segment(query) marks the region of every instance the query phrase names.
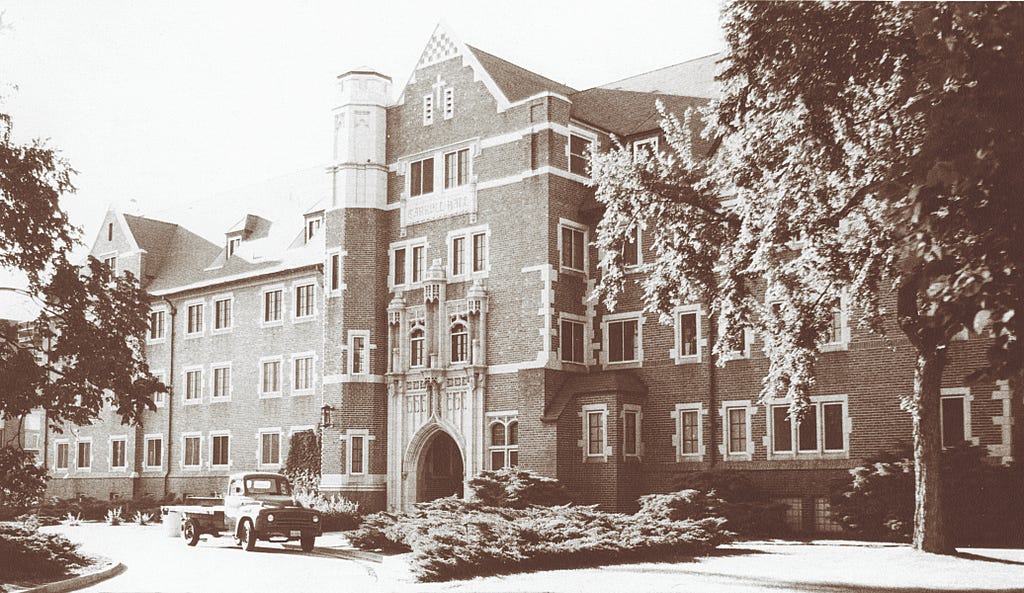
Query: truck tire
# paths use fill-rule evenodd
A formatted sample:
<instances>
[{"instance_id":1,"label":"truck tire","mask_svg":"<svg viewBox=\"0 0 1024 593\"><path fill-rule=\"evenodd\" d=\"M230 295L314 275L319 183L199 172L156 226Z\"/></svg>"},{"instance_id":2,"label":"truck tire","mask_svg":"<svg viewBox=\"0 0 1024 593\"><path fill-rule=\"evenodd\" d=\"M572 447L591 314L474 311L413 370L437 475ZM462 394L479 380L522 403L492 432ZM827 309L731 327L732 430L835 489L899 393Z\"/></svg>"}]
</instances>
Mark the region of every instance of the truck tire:
<instances>
[{"instance_id":1,"label":"truck tire","mask_svg":"<svg viewBox=\"0 0 1024 593\"><path fill-rule=\"evenodd\" d=\"M315 540L316 536L310 532L309 534L303 533L300 539L300 547L303 552L309 552L313 551L315 544Z\"/></svg>"},{"instance_id":2,"label":"truck tire","mask_svg":"<svg viewBox=\"0 0 1024 593\"><path fill-rule=\"evenodd\" d=\"M199 529L193 520L187 520L182 523L181 532L182 537L188 546L196 546L199 540Z\"/></svg>"},{"instance_id":3,"label":"truck tire","mask_svg":"<svg viewBox=\"0 0 1024 593\"><path fill-rule=\"evenodd\" d=\"M247 519L242 522L240 529L241 533L241 540L242 548L246 551L251 551L255 550L257 538L254 526L250 520Z\"/></svg>"}]
</instances>

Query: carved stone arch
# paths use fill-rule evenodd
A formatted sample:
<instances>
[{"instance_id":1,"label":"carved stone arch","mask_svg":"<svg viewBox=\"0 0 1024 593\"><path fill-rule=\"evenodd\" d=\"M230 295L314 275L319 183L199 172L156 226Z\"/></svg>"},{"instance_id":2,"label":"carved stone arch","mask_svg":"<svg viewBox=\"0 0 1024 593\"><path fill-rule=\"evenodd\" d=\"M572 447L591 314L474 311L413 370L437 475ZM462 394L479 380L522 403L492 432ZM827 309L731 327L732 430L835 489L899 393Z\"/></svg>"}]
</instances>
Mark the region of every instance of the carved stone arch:
<instances>
[{"instance_id":1,"label":"carved stone arch","mask_svg":"<svg viewBox=\"0 0 1024 593\"><path fill-rule=\"evenodd\" d=\"M421 474L426 469L421 466L429 447L434 444L436 438L440 435L451 440L456 447L461 465L461 481L463 486L467 478L467 469L470 465L466 455L466 445L458 430L447 422L435 418L422 426L410 440L405 452L403 462L403 492L402 501L403 507L407 508L420 500Z\"/></svg>"}]
</instances>

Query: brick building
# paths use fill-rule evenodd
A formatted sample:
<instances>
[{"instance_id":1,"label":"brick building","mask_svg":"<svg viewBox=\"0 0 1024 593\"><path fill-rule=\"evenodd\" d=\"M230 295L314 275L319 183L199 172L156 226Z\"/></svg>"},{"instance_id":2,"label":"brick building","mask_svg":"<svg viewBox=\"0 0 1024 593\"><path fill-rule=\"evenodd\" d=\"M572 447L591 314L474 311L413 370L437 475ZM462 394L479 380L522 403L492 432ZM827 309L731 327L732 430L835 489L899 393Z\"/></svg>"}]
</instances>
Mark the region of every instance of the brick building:
<instances>
[{"instance_id":1,"label":"brick building","mask_svg":"<svg viewBox=\"0 0 1024 593\"><path fill-rule=\"evenodd\" d=\"M825 485L862 458L910 440L910 416L899 409L899 396L912 390L914 351L893 332L893 343L852 330L840 303L807 420L792 427L782 401L767 406L756 402L767 363L752 335L722 368L712 362L710 320L699 304L679 308L669 325L642 314L638 289L629 290L613 313L588 298L600 273L592 234L602 214L587 176L586 151L609 146L612 136L639 149L658 149L657 99L677 114L714 96L713 55L580 92L470 46L438 26L399 98L392 101L388 76L364 69L338 76L330 195L300 216L275 222L244 214L216 245L177 225L110 211L91 253L139 276L153 298L147 351L150 365L171 388L139 427L123 426L112 416L52 438L47 450L54 494L120 495L211 492L230 470L281 467L295 431L322 430L323 488L360 501L365 508L401 508L420 500L464 491L464 481L482 470L514 463L560 479L587 502L628 510L643 493L671 490L683 473L712 467L744 470L790 507L793 525L826 530ZM942 399L944 441L986 445L994 458L1009 460L1020 447L1012 432L1015 402L1004 384L966 384L963 377L983 360L986 341L977 336L954 343ZM632 257L638 265L650 248L641 235Z\"/></svg>"}]
</instances>

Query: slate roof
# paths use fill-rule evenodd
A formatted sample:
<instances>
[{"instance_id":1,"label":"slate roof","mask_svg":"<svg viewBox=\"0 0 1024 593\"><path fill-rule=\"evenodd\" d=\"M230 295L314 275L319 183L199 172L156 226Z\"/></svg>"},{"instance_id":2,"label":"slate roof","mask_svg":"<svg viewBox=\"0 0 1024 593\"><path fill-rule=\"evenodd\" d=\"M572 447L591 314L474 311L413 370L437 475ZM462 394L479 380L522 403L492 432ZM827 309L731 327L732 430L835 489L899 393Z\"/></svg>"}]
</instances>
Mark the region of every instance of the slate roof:
<instances>
[{"instance_id":1,"label":"slate roof","mask_svg":"<svg viewBox=\"0 0 1024 593\"><path fill-rule=\"evenodd\" d=\"M710 99L719 95L720 87L715 77L719 67L718 63L726 54L716 53L665 67L600 86L605 89L645 92Z\"/></svg>"},{"instance_id":2,"label":"slate roof","mask_svg":"<svg viewBox=\"0 0 1024 593\"><path fill-rule=\"evenodd\" d=\"M572 103L572 116L576 119L623 137L658 129L660 116L655 103L660 99L668 111L675 114L681 119L688 108L698 108L707 103L707 99L645 92L606 89L598 87L579 92L570 96Z\"/></svg>"},{"instance_id":3,"label":"slate roof","mask_svg":"<svg viewBox=\"0 0 1024 593\"><path fill-rule=\"evenodd\" d=\"M576 92L573 88L545 77L481 50L471 46L467 46L474 54L480 63L491 76L495 83L510 102L515 102L546 91L560 94L566 96Z\"/></svg>"},{"instance_id":4,"label":"slate roof","mask_svg":"<svg viewBox=\"0 0 1024 593\"><path fill-rule=\"evenodd\" d=\"M617 370L575 374L570 375L562 385L555 396L545 409L541 419L545 422L556 422L567 406L579 395L590 395L608 393L627 394L645 397L648 391L647 386L636 373L630 370Z\"/></svg>"}]
</instances>

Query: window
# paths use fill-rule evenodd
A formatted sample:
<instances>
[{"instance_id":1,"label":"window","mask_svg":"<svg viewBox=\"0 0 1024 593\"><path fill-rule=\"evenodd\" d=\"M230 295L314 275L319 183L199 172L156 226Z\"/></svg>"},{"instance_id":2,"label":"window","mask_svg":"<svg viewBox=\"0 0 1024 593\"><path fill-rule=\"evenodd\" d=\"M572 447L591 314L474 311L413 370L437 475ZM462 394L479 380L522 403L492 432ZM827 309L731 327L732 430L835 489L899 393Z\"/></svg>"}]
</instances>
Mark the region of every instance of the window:
<instances>
[{"instance_id":1,"label":"window","mask_svg":"<svg viewBox=\"0 0 1024 593\"><path fill-rule=\"evenodd\" d=\"M461 276L465 274L465 237L456 237L452 239L451 252L451 272L453 276Z\"/></svg>"},{"instance_id":2,"label":"window","mask_svg":"<svg viewBox=\"0 0 1024 593\"><path fill-rule=\"evenodd\" d=\"M393 265L393 284L396 286L404 285L406 281L406 248L399 248L394 250Z\"/></svg>"},{"instance_id":3,"label":"window","mask_svg":"<svg viewBox=\"0 0 1024 593\"><path fill-rule=\"evenodd\" d=\"M107 230L107 239L108 241L112 241L113 233L113 225L112 223L108 223Z\"/></svg>"},{"instance_id":4,"label":"window","mask_svg":"<svg viewBox=\"0 0 1024 593\"><path fill-rule=\"evenodd\" d=\"M233 300L229 298L214 299L215 314L214 327L214 331L230 329L232 324L232 304Z\"/></svg>"},{"instance_id":5,"label":"window","mask_svg":"<svg viewBox=\"0 0 1024 593\"><path fill-rule=\"evenodd\" d=\"M295 286L295 319L311 318L314 314L314 285L311 283Z\"/></svg>"},{"instance_id":6,"label":"window","mask_svg":"<svg viewBox=\"0 0 1024 593\"><path fill-rule=\"evenodd\" d=\"M701 324L701 315L700 306L690 305L677 309L675 317L675 350L672 354L677 364L701 361L701 344L700 340Z\"/></svg>"},{"instance_id":7,"label":"window","mask_svg":"<svg viewBox=\"0 0 1024 593\"><path fill-rule=\"evenodd\" d=\"M585 457L601 457L603 458L607 456L606 429L607 407L603 405L595 406L584 406L584 438L583 442L584 446Z\"/></svg>"},{"instance_id":8,"label":"window","mask_svg":"<svg viewBox=\"0 0 1024 593\"><path fill-rule=\"evenodd\" d=\"M476 233L472 235L473 263L472 271L475 273L479 272L483 272L487 270L487 233Z\"/></svg>"},{"instance_id":9,"label":"window","mask_svg":"<svg viewBox=\"0 0 1024 593\"><path fill-rule=\"evenodd\" d=\"M117 438L112 438L110 442L111 449L110 452L110 465L111 469L122 469L126 468L126 448L127 442L126 438L119 437Z\"/></svg>"},{"instance_id":10,"label":"window","mask_svg":"<svg viewBox=\"0 0 1024 593\"><path fill-rule=\"evenodd\" d=\"M162 436L145 436L145 447L146 451L145 466L149 468L158 468L162 466Z\"/></svg>"},{"instance_id":11,"label":"window","mask_svg":"<svg viewBox=\"0 0 1024 593\"><path fill-rule=\"evenodd\" d=\"M350 436L351 447L350 474L365 474L363 449L365 442L365 438L362 436L354 436Z\"/></svg>"},{"instance_id":12,"label":"window","mask_svg":"<svg viewBox=\"0 0 1024 593\"><path fill-rule=\"evenodd\" d=\"M228 239L227 244L227 257L232 257L236 251L241 241L241 237L233 237Z\"/></svg>"},{"instance_id":13,"label":"window","mask_svg":"<svg viewBox=\"0 0 1024 593\"><path fill-rule=\"evenodd\" d=\"M92 454L91 447L91 440L80 440L77 444L77 455L76 459L77 469L86 471L91 469L91 458Z\"/></svg>"},{"instance_id":14,"label":"window","mask_svg":"<svg viewBox=\"0 0 1024 593\"><path fill-rule=\"evenodd\" d=\"M800 455L830 453L842 453L846 451L845 418L845 396L822 396L813 397L800 422L794 424L789 413L789 404L781 405L774 405L770 407L769 427L771 448L771 454Z\"/></svg>"},{"instance_id":15,"label":"window","mask_svg":"<svg viewBox=\"0 0 1024 593\"><path fill-rule=\"evenodd\" d=\"M351 354L351 367L350 374L357 375L369 373L368 354L368 335L364 334L360 335L350 334Z\"/></svg>"},{"instance_id":16,"label":"window","mask_svg":"<svg viewBox=\"0 0 1024 593\"><path fill-rule=\"evenodd\" d=\"M103 258L103 264L112 274L116 274L117 270L117 256L113 255L108 257Z\"/></svg>"},{"instance_id":17,"label":"window","mask_svg":"<svg viewBox=\"0 0 1024 593\"><path fill-rule=\"evenodd\" d=\"M736 454L747 454L747 408L729 408L727 411L727 428L728 444L727 453L731 455Z\"/></svg>"},{"instance_id":18,"label":"window","mask_svg":"<svg viewBox=\"0 0 1024 593\"><path fill-rule=\"evenodd\" d=\"M943 447L950 447L958 445L968 440L968 431L966 422L967 416L965 412L966 402L963 394L955 395L941 395L940 405L941 441Z\"/></svg>"},{"instance_id":19,"label":"window","mask_svg":"<svg viewBox=\"0 0 1024 593\"><path fill-rule=\"evenodd\" d=\"M210 436L211 444L211 466L216 467L226 467L230 465L230 435L224 434L216 434Z\"/></svg>"},{"instance_id":20,"label":"window","mask_svg":"<svg viewBox=\"0 0 1024 593\"><path fill-rule=\"evenodd\" d=\"M585 231L581 229L569 226L561 225L561 240L560 244L561 252L561 268L584 272L585 270Z\"/></svg>"},{"instance_id":21,"label":"window","mask_svg":"<svg viewBox=\"0 0 1024 593\"><path fill-rule=\"evenodd\" d=\"M423 125L431 125L433 121L433 94L423 96L423 104L422 119Z\"/></svg>"},{"instance_id":22,"label":"window","mask_svg":"<svg viewBox=\"0 0 1024 593\"><path fill-rule=\"evenodd\" d=\"M444 119L452 119L454 114L454 89L449 87L444 89L443 96L444 103L443 106L443 115Z\"/></svg>"},{"instance_id":23,"label":"window","mask_svg":"<svg viewBox=\"0 0 1024 593\"><path fill-rule=\"evenodd\" d=\"M204 304L200 303L187 305L187 320L186 335L198 335L202 333L204 329L203 318L204 308Z\"/></svg>"},{"instance_id":24,"label":"window","mask_svg":"<svg viewBox=\"0 0 1024 593\"><path fill-rule=\"evenodd\" d=\"M195 435L187 435L183 437L183 456L182 463L185 468L197 468L201 466L201 436Z\"/></svg>"},{"instance_id":25,"label":"window","mask_svg":"<svg viewBox=\"0 0 1024 593\"><path fill-rule=\"evenodd\" d=\"M623 247L622 256L622 266L638 266L641 262L641 234L639 226L634 226L630 231L630 235Z\"/></svg>"},{"instance_id":26,"label":"window","mask_svg":"<svg viewBox=\"0 0 1024 593\"><path fill-rule=\"evenodd\" d=\"M334 253L329 255L329 290L333 293L337 293L341 288L341 255L338 253Z\"/></svg>"},{"instance_id":27,"label":"window","mask_svg":"<svg viewBox=\"0 0 1024 593\"><path fill-rule=\"evenodd\" d=\"M412 282L417 283L423 281L425 251L425 247L421 245L412 247Z\"/></svg>"},{"instance_id":28,"label":"window","mask_svg":"<svg viewBox=\"0 0 1024 593\"><path fill-rule=\"evenodd\" d=\"M518 465L518 423L515 419L508 421L494 421L490 426L490 470L496 470L506 467L514 467Z\"/></svg>"},{"instance_id":29,"label":"window","mask_svg":"<svg viewBox=\"0 0 1024 593\"><path fill-rule=\"evenodd\" d=\"M197 403L201 403L202 399L202 369L185 370L185 397L184 404Z\"/></svg>"},{"instance_id":30,"label":"window","mask_svg":"<svg viewBox=\"0 0 1024 593\"><path fill-rule=\"evenodd\" d=\"M264 324L274 323L282 321L282 312L283 290L279 289L274 289L263 292L263 320Z\"/></svg>"},{"instance_id":31,"label":"window","mask_svg":"<svg viewBox=\"0 0 1024 593\"><path fill-rule=\"evenodd\" d=\"M581 136L571 134L569 144L569 170L573 173L586 176L588 167L589 151L591 145L591 141Z\"/></svg>"},{"instance_id":32,"label":"window","mask_svg":"<svg viewBox=\"0 0 1024 593\"><path fill-rule=\"evenodd\" d=\"M412 330L410 337L410 365L413 367L421 367L425 365L424 348L425 334L423 328L417 328Z\"/></svg>"},{"instance_id":33,"label":"window","mask_svg":"<svg viewBox=\"0 0 1024 593\"><path fill-rule=\"evenodd\" d=\"M162 340L165 338L165 327L166 311L161 309L162 310L155 310L150 312L149 319L149 330L148 337L150 342L154 342Z\"/></svg>"},{"instance_id":34,"label":"window","mask_svg":"<svg viewBox=\"0 0 1024 593\"><path fill-rule=\"evenodd\" d=\"M825 342L822 347L823 351L841 350L845 348L849 340L846 317L842 298L838 298L833 300L829 326L826 331Z\"/></svg>"},{"instance_id":35,"label":"window","mask_svg":"<svg viewBox=\"0 0 1024 593\"><path fill-rule=\"evenodd\" d=\"M415 197L433 192L433 175L434 161L433 156L422 160L415 161L410 164L410 196Z\"/></svg>"},{"instance_id":36,"label":"window","mask_svg":"<svg viewBox=\"0 0 1024 593\"><path fill-rule=\"evenodd\" d=\"M312 392L314 388L313 381L314 372L313 359L313 355L305 355L293 359L293 392Z\"/></svg>"},{"instance_id":37,"label":"window","mask_svg":"<svg viewBox=\"0 0 1024 593\"><path fill-rule=\"evenodd\" d=\"M677 404L674 415L676 420L676 443L678 460L702 460L703 451L702 442L702 411L700 402L691 404Z\"/></svg>"},{"instance_id":38,"label":"window","mask_svg":"<svg viewBox=\"0 0 1024 593\"><path fill-rule=\"evenodd\" d=\"M445 169L445 189L450 189L465 185L469 182L469 149L462 149L444 155Z\"/></svg>"},{"instance_id":39,"label":"window","mask_svg":"<svg viewBox=\"0 0 1024 593\"><path fill-rule=\"evenodd\" d=\"M451 360L452 364L469 362L469 344L468 329L465 323L457 322L451 327Z\"/></svg>"},{"instance_id":40,"label":"window","mask_svg":"<svg viewBox=\"0 0 1024 593\"><path fill-rule=\"evenodd\" d=\"M315 217L307 219L305 229L305 242L309 242L316 234L320 228L322 223L322 217Z\"/></svg>"},{"instance_id":41,"label":"window","mask_svg":"<svg viewBox=\"0 0 1024 593\"><path fill-rule=\"evenodd\" d=\"M231 366L224 366L216 366L212 368L213 378L213 385L212 400L226 400L231 398Z\"/></svg>"},{"instance_id":42,"label":"window","mask_svg":"<svg viewBox=\"0 0 1024 593\"><path fill-rule=\"evenodd\" d=\"M345 448L345 469L346 473L354 475L364 475L368 473L369 442L374 439L365 429L350 429L341 437L346 441Z\"/></svg>"},{"instance_id":43,"label":"window","mask_svg":"<svg viewBox=\"0 0 1024 593\"><path fill-rule=\"evenodd\" d=\"M726 353L726 360L745 358L750 357L750 348L753 335L751 328L740 328L736 333L736 343L735 348ZM724 324L719 324L720 333L724 332Z\"/></svg>"},{"instance_id":44,"label":"window","mask_svg":"<svg viewBox=\"0 0 1024 593\"><path fill-rule=\"evenodd\" d=\"M56 451L55 468L59 470L67 470L69 467L69 443L65 442L58 442L56 445Z\"/></svg>"},{"instance_id":45,"label":"window","mask_svg":"<svg viewBox=\"0 0 1024 593\"><path fill-rule=\"evenodd\" d=\"M634 160L640 160L641 156L645 156L648 158L657 154L659 141L657 137L652 137L633 142L632 149L633 147Z\"/></svg>"},{"instance_id":46,"label":"window","mask_svg":"<svg viewBox=\"0 0 1024 593\"><path fill-rule=\"evenodd\" d=\"M560 337L561 347L560 346L561 361L581 364L585 364L585 324L581 322L567 319L561 319Z\"/></svg>"},{"instance_id":47,"label":"window","mask_svg":"<svg viewBox=\"0 0 1024 593\"><path fill-rule=\"evenodd\" d=\"M280 432L261 432L260 437L260 465L280 465Z\"/></svg>"},{"instance_id":48,"label":"window","mask_svg":"<svg viewBox=\"0 0 1024 593\"><path fill-rule=\"evenodd\" d=\"M623 405L623 455L627 457L639 457L642 452L641 422L642 414L639 406L631 405Z\"/></svg>"},{"instance_id":49,"label":"window","mask_svg":"<svg viewBox=\"0 0 1024 593\"><path fill-rule=\"evenodd\" d=\"M261 364L262 369L261 376L261 397L280 395L281 387L281 359L274 359L272 360L264 360Z\"/></svg>"},{"instance_id":50,"label":"window","mask_svg":"<svg viewBox=\"0 0 1024 593\"><path fill-rule=\"evenodd\" d=\"M612 321L607 322L607 350L609 363L628 362L640 361L639 344L639 319L624 319L624 320Z\"/></svg>"}]
</instances>

